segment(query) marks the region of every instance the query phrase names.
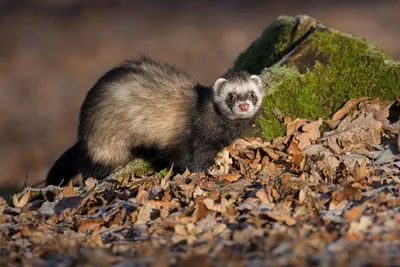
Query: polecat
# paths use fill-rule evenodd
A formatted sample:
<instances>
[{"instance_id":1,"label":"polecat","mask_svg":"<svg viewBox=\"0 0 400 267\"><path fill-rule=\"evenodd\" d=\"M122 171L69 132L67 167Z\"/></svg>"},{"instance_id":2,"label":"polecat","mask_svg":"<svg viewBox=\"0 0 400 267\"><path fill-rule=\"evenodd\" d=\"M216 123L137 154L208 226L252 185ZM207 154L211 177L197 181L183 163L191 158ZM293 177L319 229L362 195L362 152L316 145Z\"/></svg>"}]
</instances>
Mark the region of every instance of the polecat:
<instances>
[{"instance_id":1,"label":"polecat","mask_svg":"<svg viewBox=\"0 0 400 267\"><path fill-rule=\"evenodd\" d=\"M227 74L225 78L218 78L212 86L202 86L183 71L164 63L158 62L144 56L134 60L129 61L111 70L101 77L89 91L81 107L77 142L56 161L47 176L47 184L60 185L65 184L80 172L85 180L89 177L102 178L108 175L116 168L127 163L134 157L142 157L151 161L154 165L173 164L178 171L187 168L192 171L204 171L212 164L217 153L236 139L252 124L259 110L264 94L261 78L243 71Z\"/></svg>"}]
</instances>

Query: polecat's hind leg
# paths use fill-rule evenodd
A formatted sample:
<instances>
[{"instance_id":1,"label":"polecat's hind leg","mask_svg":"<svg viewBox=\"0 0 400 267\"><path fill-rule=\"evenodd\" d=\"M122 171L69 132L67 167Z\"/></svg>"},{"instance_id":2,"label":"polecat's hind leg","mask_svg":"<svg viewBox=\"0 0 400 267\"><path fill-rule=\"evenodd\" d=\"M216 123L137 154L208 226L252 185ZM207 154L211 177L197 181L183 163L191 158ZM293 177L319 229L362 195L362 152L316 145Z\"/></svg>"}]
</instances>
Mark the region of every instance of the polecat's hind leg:
<instances>
[{"instance_id":1,"label":"polecat's hind leg","mask_svg":"<svg viewBox=\"0 0 400 267\"><path fill-rule=\"evenodd\" d=\"M106 177L112 173L115 168L106 165L100 164L93 164L85 163L82 167L80 171L82 175L82 177L84 181L89 178L92 177L98 180Z\"/></svg>"}]
</instances>

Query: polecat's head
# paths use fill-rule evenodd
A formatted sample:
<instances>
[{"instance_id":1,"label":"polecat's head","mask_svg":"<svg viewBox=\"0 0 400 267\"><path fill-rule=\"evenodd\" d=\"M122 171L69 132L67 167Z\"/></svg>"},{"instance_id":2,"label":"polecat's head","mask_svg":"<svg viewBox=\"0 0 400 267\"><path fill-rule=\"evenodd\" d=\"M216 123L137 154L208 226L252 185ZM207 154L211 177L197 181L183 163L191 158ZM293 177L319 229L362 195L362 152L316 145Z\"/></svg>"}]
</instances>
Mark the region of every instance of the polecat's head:
<instances>
[{"instance_id":1,"label":"polecat's head","mask_svg":"<svg viewBox=\"0 0 400 267\"><path fill-rule=\"evenodd\" d=\"M226 78L221 78L217 79L213 86L215 103L222 114L228 118L233 120L238 119L245 119L253 117L260 107L264 96L264 91L261 79L256 75L251 75L246 72L243 71L229 74Z\"/></svg>"}]
</instances>

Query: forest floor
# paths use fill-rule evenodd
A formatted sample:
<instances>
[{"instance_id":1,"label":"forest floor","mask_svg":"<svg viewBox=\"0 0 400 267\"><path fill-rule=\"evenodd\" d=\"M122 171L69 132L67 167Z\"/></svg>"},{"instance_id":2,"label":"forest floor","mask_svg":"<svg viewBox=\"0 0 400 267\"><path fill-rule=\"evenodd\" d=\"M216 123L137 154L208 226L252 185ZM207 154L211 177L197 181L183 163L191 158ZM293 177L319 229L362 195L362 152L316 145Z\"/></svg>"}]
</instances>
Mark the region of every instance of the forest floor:
<instances>
[{"instance_id":1,"label":"forest floor","mask_svg":"<svg viewBox=\"0 0 400 267\"><path fill-rule=\"evenodd\" d=\"M257 138L238 139L217 156L215 165L205 173L167 173L140 177L133 175L114 175L101 181L87 179L82 187L48 187L43 189L27 188L9 200L0 199L0 264L36 266L194 266L201 262L201 266L323 265L328 266L400 266L400 162L398 153L400 124L389 115L397 106L397 101L362 98L351 100L329 120L308 121L303 119L281 118L287 126L286 136L267 142Z\"/></svg>"}]
</instances>

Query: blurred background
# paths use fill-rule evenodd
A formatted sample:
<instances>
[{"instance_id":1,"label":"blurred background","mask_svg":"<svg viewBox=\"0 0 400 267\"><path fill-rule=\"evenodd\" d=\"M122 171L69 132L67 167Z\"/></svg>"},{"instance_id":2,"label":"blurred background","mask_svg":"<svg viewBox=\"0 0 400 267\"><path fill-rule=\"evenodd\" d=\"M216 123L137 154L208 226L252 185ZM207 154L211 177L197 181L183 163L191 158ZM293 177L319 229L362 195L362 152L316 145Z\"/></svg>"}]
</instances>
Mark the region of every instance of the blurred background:
<instances>
[{"instance_id":1,"label":"blurred background","mask_svg":"<svg viewBox=\"0 0 400 267\"><path fill-rule=\"evenodd\" d=\"M282 0L278 1L208 1L176 1L66 0L0 0L0 193L11 192L44 180L48 169L57 157L74 142L80 106L87 91L105 71L127 59L144 52L156 59L168 62L186 70L202 83L208 84L231 67L236 57L249 46L278 15L308 14L332 27L366 39L387 51L394 59L400 59L400 1L333 0L305 1Z\"/></svg>"}]
</instances>

